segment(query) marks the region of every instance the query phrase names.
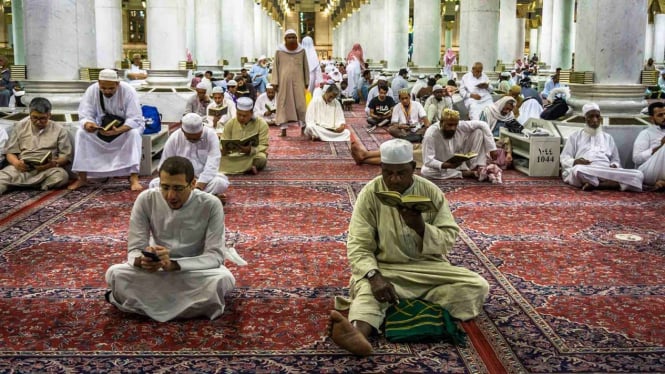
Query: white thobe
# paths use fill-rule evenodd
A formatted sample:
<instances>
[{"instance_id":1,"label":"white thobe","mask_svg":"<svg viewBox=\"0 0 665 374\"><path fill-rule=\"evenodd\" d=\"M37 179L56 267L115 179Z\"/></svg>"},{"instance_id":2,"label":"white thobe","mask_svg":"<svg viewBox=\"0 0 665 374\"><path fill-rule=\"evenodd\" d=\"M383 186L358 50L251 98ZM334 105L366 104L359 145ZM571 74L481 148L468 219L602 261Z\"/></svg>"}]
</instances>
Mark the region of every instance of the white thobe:
<instances>
[{"instance_id":1,"label":"white thobe","mask_svg":"<svg viewBox=\"0 0 665 374\"><path fill-rule=\"evenodd\" d=\"M489 79L483 72L479 78L473 76L472 72L468 72L462 77L459 91L469 112L469 118L472 120L478 120L483 109L487 106L492 104L493 100L489 89L482 89L476 86L479 84L484 83L489 84ZM477 100L470 97L471 94L478 94L481 98Z\"/></svg>"},{"instance_id":2,"label":"white thobe","mask_svg":"<svg viewBox=\"0 0 665 374\"><path fill-rule=\"evenodd\" d=\"M422 144L423 165L421 169L421 175L434 179L462 178L462 170L473 169L477 166L486 165L488 152L496 150L496 145L488 124L482 121L460 121L455 134L451 139L445 139L438 123L431 125L425 133ZM462 164L457 169L442 169L442 165L456 153L467 153L471 152L478 153L478 156Z\"/></svg>"},{"instance_id":3,"label":"white thobe","mask_svg":"<svg viewBox=\"0 0 665 374\"><path fill-rule=\"evenodd\" d=\"M656 125L652 125L640 132L634 143L633 150L633 161L638 169L644 174L644 183L648 185L653 185L659 180L665 180L665 146L661 147L657 152L653 153L653 149L662 144L662 139L665 138L665 130Z\"/></svg>"},{"instance_id":4,"label":"white thobe","mask_svg":"<svg viewBox=\"0 0 665 374\"><path fill-rule=\"evenodd\" d=\"M362 67L361 69L360 63L356 57L354 56L351 61L349 61L346 67L347 77L347 81L348 85L345 94L348 97L352 97L355 90L357 90L357 85L360 79L361 73Z\"/></svg>"},{"instance_id":5,"label":"white thobe","mask_svg":"<svg viewBox=\"0 0 665 374\"><path fill-rule=\"evenodd\" d=\"M136 79L132 80L127 77L129 73L136 73L147 74L147 71L142 69L137 66L133 64L131 64L130 69L128 69L125 73L125 77L127 81L127 83L131 86L135 88L138 88L147 82L145 79Z\"/></svg>"},{"instance_id":6,"label":"white thobe","mask_svg":"<svg viewBox=\"0 0 665 374\"><path fill-rule=\"evenodd\" d=\"M264 115L267 110L265 105L267 105L273 109L277 108L276 107L276 94L271 101L268 97L265 91L263 94L259 95L255 102L254 109L254 116L257 117L262 118L270 125L275 124L275 112L271 112L269 116Z\"/></svg>"},{"instance_id":7,"label":"white thobe","mask_svg":"<svg viewBox=\"0 0 665 374\"><path fill-rule=\"evenodd\" d=\"M378 91L378 85L376 85L369 90L367 99L365 109L366 114L369 115L370 111L369 104L373 98L378 97L379 92ZM395 96L391 87L388 87L387 96L390 96L394 98ZM398 99L394 101L398 102Z\"/></svg>"},{"instance_id":8,"label":"white thobe","mask_svg":"<svg viewBox=\"0 0 665 374\"><path fill-rule=\"evenodd\" d=\"M407 89L408 86L408 82L402 76L398 75L392 81L391 85L392 91L392 95L395 101L395 102L399 102L399 91L403 89Z\"/></svg>"},{"instance_id":9,"label":"white thobe","mask_svg":"<svg viewBox=\"0 0 665 374\"><path fill-rule=\"evenodd\" d=\"M216 125L215 127L213 124L214 120L213 116L209 114L211 108L216 108L220 107L220 106L213 101L207 106L206 111L206 118L205 116L207 126L214 128L218 130L217 132L223 132L224 123L229 119L234 117L236 108L234 102L228 97L224 96L223 101L221 107L226 106L227 108L227 114L222 115ZM231 115L231 117L228 116Z\"/></svg>"},{"instance_id":10,"label":"white thobe","mask_svg":"<svg viewBox=\"0 0 665 374\"><path fill-rule=\"evenodd\" d=\"M427 114L427 117L430 123L439 122L441 113L445 108L453 109L453 98L450 96L443 96L439 102L434 95L429 96L423 106Z\"/></svg>"},{"instance_id":11,"label":"white thobe","mask_svg":"<svg viewBox=\"0 0 665 374\"><path fill-rule=\"evenodd\" d=\"M418 101L411 100L409 110L405 110L401 102L394 106L392 111L391 124L407 125L411 125L410 132L417 132L422 126L421 120L427 117L424 107Z\"/></svg>"},{"instance_id":12,"label":"white thobe","mask_svg":"<svg viewBox=\"0 0 665 374\"><path fill-rule=\"evenodd\" d=\"M412 101L417 99L417 95L421 88L427 87L427 82L423 79L418 79L415 83L410 92Z\"/></svg>"},{"instance_id":13,"label":"white thobe","mask_svg":"<svg viewBox=\"0 0 665 374\"><path fill-rule=\"evenodd\" d=\"M233 96L230 92L225 92L224 95L224 102L228 109L227 114L223 115L220 120L221 124L225 124L230 120L236 116L236 103Z\"/></svg>"},{"instance_id":14,"label":"white thobe","mask_svg":"<svg viewBox=\"0 0 665 374\"><path fill-rule=\"evenodd\" d=\"M213 85L211 80L205 77L203 77L200 83L202 83L206 88L206 94L211 97Z\"/></svg>"},{"instance_id":15,"label":"white thobe","mask_svg":"<svg viewBox=\"0 0 665 374\"><path fill-rule=\"evenodd\" d=\"M4 162L6 150L5 149L5 145L8 139L8 136L4 128L0 127L0 163Z\"/></svg>"},{"instance_id":16,"label":"white thobe","mask_svg":"<svg viewBox=\"0 0 665 374\"><path fill-rule=\"evenodd\" d=\"M88 87L81 100L78 110L81 128L77 132L75 140L75 150L72 171L77 172L87 172L87 176L93 178L124 176L139 172L142 150L142 142L141 137L145 126L138 95L135 89L125 82L120 82L115 94L110 98L103 97L106 112L126 119L124 124L133 129L120 135L111 142L105 142L98 137L96 132L89 132L82 129L86 122L92 122L99 125L104 114L101 108L99 83L95 83Z\"/></svg>"},{"instance_id":17,"label":"white thobe","mask_svg":"<svg viewBox=\"0 0 665 374\"><path fill-rule=\"evenodd\" d=\"M346 129L339 133L333 130L345 124L344 112L338 100L333 99L327 104L323 97L318 97L311 100L307 109L305 121L306 121L305 135L320 139L323 141L350 141L350 131Z\"/></svg>"},{"instance_id":18,"label":"white thobe","mask_svg":"<svg viewBox=\"0 0 665 374\"><path fill-rule=\"evenodd\" d=\"M638 170L622 169L618 151L612 136L604 132L600 127L595 135L591 135L583 129L576 131L569 136L560 157L560 162L563 170L562 175L564 182L580 188L585 182L593 186L599 186L600 179L618 182L622 191L625 190L642 191L643 174ZM573 165L575 159L584 158L592 163L588 165Z\"/></svg>"},{"instance_id":19,"label":"white thobe","mask_svg":"<svg viewBox=\"0 0 665 374\"><path fill-rule=\"evenodd\" d=\"M169 137L164 147L159 165L160 169L164 161L170 157L175 156L180 156L189 159L192 163L197 182L206 183L206 187L203 191L216 195L222 194L227 190L230 183L227 177L223 174L219 172L219 167L221 158L221 154L218 137L213 129L204 126L201 138L197 143L189 142L180 128ZM150 188L157 188L160 184L160 178L154 178L150 183Z\"/></svg>"},{"instance_id":20,"label":"white thobe","mask_svg":"<svg viewBox=\"0 0 665 374\"><path fill-rule=\"evenodd\" d=\"M170 209L159 189L147 189L140 194L134 204L131 215L128 237L128 262L111 266L107 271L105 279L111 290L110 301L122 311L146 315L155 320L163 322L178 318L188 318L204 316L214 320L223 313L225 305L224 296L234 288L235 280L230 271L223 265L225 258L230 258L225 247L224 213L220 200L213 195L196 190L192 191L189 198L179 210ZM141 250L154 245L162 246L170 250L170 258L178 263L180 270L171 272L159 271L152 273L133 266L136 258L142 256Z\"/></svg>"},{"instance_id":21,"label":"white thobe","mask_svg":"<svg viewBox=\"0 0 665 374\"><path fill-rule=\"evenodd\" d=\"M523 101L519 109L520 114L517 120L520 124L525 124L528 119L533 118L540 118L540 114L542 113L543 109L542 105L535 99L528 99Z\"/></svg>"}]
</instances>

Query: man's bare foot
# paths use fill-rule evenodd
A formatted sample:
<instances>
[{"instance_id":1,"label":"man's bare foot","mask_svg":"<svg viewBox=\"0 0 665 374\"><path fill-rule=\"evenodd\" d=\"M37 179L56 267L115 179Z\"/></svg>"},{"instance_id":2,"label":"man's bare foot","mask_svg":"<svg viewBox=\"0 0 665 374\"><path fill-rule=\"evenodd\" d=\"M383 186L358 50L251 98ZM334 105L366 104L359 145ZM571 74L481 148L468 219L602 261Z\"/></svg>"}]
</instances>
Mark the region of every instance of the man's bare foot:
<instances>
[{"instance_id":1,"label":"man's bare foot","mask_svg":"<svg viewBox=\"0 0 665 374\"><path fill-rule=\"evenodd\" d=\"M357 165L361 165L363 160L365 159L365 154L366 156L367 151L362 144L358 141L355 141L351 143L351 154L353 158Z\"/></svg>"},{"instance_id":2,"label":"man's bare foot","mask_svg":"<svg viewBox=\"0 0 665 374\"><path fill-rule=\"evenodd\" d=\"M226 194L225 193L221 193L217 195L217 196L220 200L223 205L226 205L228 198Z\"/></svg>"},{"instance_id":3,"label":"man's bare foot","mask_svg":"<svg viewBox=\"0 0 665 374\"><path fill-rule=\"evenodd\" d=\"M655 183L654 187L654 191L661 191L665 190L665 180L659 180Z\"/></svg>"},{"instance_id":4,"label":"man's bare foot","mask_svg":"<svg viewBox=\"0 0 665 374\"><path fill-rule=\"evenodd\" d=\"M462 173L463 178L473 178L477 179L479 178L479 174L477 170L463 170Z\"/></svg>"},{"instance_id":5,"label":"man's bare foot","mask_svg":"<svg viewBox=\"0 0 665 374\"><path fill-rule=\"evenodd\" d=\"M592 185L588 183L584 183L582 187L581 188L582 191L591 191L593 190L593 186Z\"/></svg>"},{"instance_id":6,"label":"man's bare foot","mask_svg":"<svg viewBox=\"0 0 665 374\"><path fill-rule=\"evenodd\" d=\"M133 191L141 191L143 190L143 186L140 184L139 180L138 175L133 175L129 177L130 185L130 189Z\"/></svg>"},{"instance_id":7,"label":"man's bare foot","mask_svg":"<svg viewBox=\"0 0 665 374\"><path fill-rule=\"evenodd\" d=\"M83 180L79 178L79 179L76 180L66 188L69 190L75 190L86 185L87 184L87 180Z\"/></svg>"},{"instance_id":8,"label":"man's bare foot","mask_svg":"<svg viewBox=\"0 0 665 374\"><path fill-rule=\"evenodd\" d=\"M253 175L257 175L258 173L258 168L257 170L256 166L252 166L252 167L249 171L249 173Z\"/></svg>"},{"instance_id":9,"label":"man's bare foot","mask_svg":"<svg viewBox=\"0 0 665 374\"><path fill-rule=\"evenodd\" d=\"M358 356L367 356L372 354L372 347L364 335L358 330L343 316L338 312L333 310L330 314L327 331L332 340L340 347Z\"/></svg>"}]
</instances>

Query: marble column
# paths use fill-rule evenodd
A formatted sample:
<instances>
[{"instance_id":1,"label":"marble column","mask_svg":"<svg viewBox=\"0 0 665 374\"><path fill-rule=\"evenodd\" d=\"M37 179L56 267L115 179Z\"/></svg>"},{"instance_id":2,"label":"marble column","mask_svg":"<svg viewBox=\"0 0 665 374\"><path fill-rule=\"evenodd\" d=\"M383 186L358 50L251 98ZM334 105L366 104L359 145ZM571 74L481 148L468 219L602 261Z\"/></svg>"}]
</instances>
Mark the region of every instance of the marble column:
<instances>
[{"instance_id":1,"label":"marble column","mask_svg":"<svg viewBox=\"0 0 665 374\"><path fill-rule=\"evenodd\" d=\"M12 45L14 52L14 64L19 65L25 64L25 51L23 25L24 27L23 18L23 0L14 0L11 2L12 18Z\"/></svg>"},{"instance_id":2,"label":"marble column","mask_svg":"<svg viewBox=\"0 0 665 374\"><path fill-rule=\"evenodd\" d=\"M647 0L586 0L578 3L577 12L578 19L585 20L577 25L576 42L575 71L594 71L594 84L570 84L572 96L568 103L579 112L586 102L597 102L603 114L608 116L637 114L647 104L643 97L644 87L638 83L644 59L643 45L645 36L646 22ZM638 48L627 48L627 46L638 46Z\"/></svg>"},{"instance_id":3,"label":"marble column","mask_svg":"<svg viewBox=\"0 0 665 374\"><path fill-rule=\"evenodd\" d=\"M516 0L501 0L500 3L499 26L498 51L498 59L507 64L512 65L516 59L521 57L521 52L522 48L518 48L517 31L517 21L516 12L517 8L516 4Z\"/></svg>"},{"instance_id":4,"label":"marble column","mask_svg":"<svg viewBox=\"0 0 665 374\"><path fill-rule=\"evenodd\" d=\"M493 70L497 60L498 48L499 16L500 7L499 0L465 0L460 2L460 34L459 39L460 50L459 57L460 65L468 66L469 72L474 62L481 62L487 72Z\"/></svg>"},{"instance_id":5,"label":"marble column","mask_svg":"<svg viewBox=\"0 0 665 374\"><path fill-rule=\"evenodd\" d=\"M198 64L197 57L197 53L196 20L196 8L197 4L196 0L185 0L185 47L190 53L194 62Z\"/></svg>"},{"instance_id":6,"label":"marble column","mask_svg":"<svg viewBox=\"0 0 665 374\"><path fill-rule=\"evenodd\" d=\"M526 38L526 18L516 18L516 24L515 49L518 56L522 56L525 54Z\"/></svg>"},{"instance_id":7,"label":"marble column","mask_svg":"<svg viewBox=\"0 0 665 374\"><path fill-rule=\"evenodd\" d=\"M440 0L414 0L414 18L413 25L414 31L413 60L414 64L420 68L435 68L439 65L441 44L441 5Z\"/></svg>"},{"instance_id":8,"label":"marble column","mask_svg":"<svg viewBox=\"0 0 665 374\"><path fill-rule=\"evenodd\" d=\"M654 17L654 36L653 57L656 62L661 63L665 62L665 14L657 13Z\"/></svg>"},{"instance_id":9,"label":"marble column","mask_svg":"<svg viewBox=\"0 0 665 374\"><path fill-rule=\"evenodd\" d=\"M448 48L452 48L453 46L453 30L450 28L446 28L445 31L445 50L446 52Z\"/></svg>"},{"instance_id":10,"label":"marble column","mask_svg":"<svg viewBox=\"0 0 665 374\"><path fill-rule=\"evenodd\" d=\"M645 59L652 58L653 58L654 35L654 25L651 23L647 23L645 34Z\"/></svg>"},{"instance_id":11,"label":"marble column","mask_svg":"<svg viewBox=\"0 0 665 374\"><path fill-rule=\"evenodd\" d=\"M185 6L184 0L147 0L146 19L148 57L151 64L151 70L177 70L179 62L186 60L185 33L185 14L184 10Z\"/></svg>"},{"instance_id":12,"label":"marble column","mask_svg":"<svg viewBox=\"0 0 665 374\"><path fill-rule=\"evenodd\" d=\"M532 57L534 53L538 54L539 48L539 28L532 28L531 30L530 28L529 49L530 53L528 54Z\"/></svg>"},{"instance_id":13,"label":"marble column","mask_svg":"<svg viewBox=\"0 0 665 374\"><path fill-rule=\"evenodd\" d=\"M374 35L384 35L385 29L385 22L373 22L371 26L364 26L368 29L364 30L370 38L367 44L367 54L373 61L378 62L385 59L385 51L383 42L378 42ZM385 0L372 0L368 5L367 15L365 19L366 21L376 19L378 20L385 19Z\"/></svg>"},{"instance_id":14,"label":"marble column","mask_svg":"<svg viewBox=\"0 0 665 374\"><path fill-rule=\"evenodd\" d=\"M551 65L552 69L559 67L565 70L572 69L572 49L573 29L574 7L575 0L553 0L552 9L552 25L551 46Z\"/></svg>"},{"instance_id":15,"label":"marble column","mask_svg":"<svg viewBox=\"0 0 665 374\"><path fill-rule=\"evenodd\" d=\"M243 27L236 30L248 30L244 32L235 32L234 36L242 39L243 49L243 56L247 58L249 62L253 62L255 57L259 57L255 53L254 49L255 43L255 37L251 31L254 29L254 0L242 0L242 11Z\"/></svg>"},{"instance_id":16,"label":"marble column","mask_svg":"<svg viewBox=\"0 0 665 374\"><path fill-rule=\"evenodd\" d=\"M219 17L221 11L219 0L197 0L195 6L195 40L196 40L194 57L198 66L206 66L217 65L219 57L221 54L218 38L221 28L221 24Z\"/></svg>"},{"instance_id":17,"label":"marble column","mask_svg":"<svg viewBox=\"0 0 665 374\"><path fill-rule=\"evenodd\" d=\"M239 11L237 1L235 0L221 0L221 16L222 24L221 37L217 39L221 44L221 58L228 61L227 69L240 70L240 58L243 56L244 50L241 44L243 41L238 30L242 30L242 12Z\"/></svg>"},{"instance_id":18,"label":"marble column","mask_svg":"<svg viewBox=\"0 0 665 374\"><path fill-rule=\"evenodd\" d=\"M397 71L401 68L406 67L408 59L408 26L409 4L409 0L388 0L384 3L386 4L385 16L386 30L383 38L384 42L384 48L386 52L387 66L387 70L392 72ZM382 38L377 38L377 41Z\"/></svg>"},{"instance_id":19,"label":"marble column","mask_svg":"<svg viewBox=\"0 0 665 374\"><path fill-rule=\"evenodd\" d=\"M260 4L254 4L253 10L254 26L255 53L257 57L264 55L268 56L265 44L265 29L266 25L263 18L263 11L261 8Z\"/></svg>"},{"instance_id":20,"label":"marble column","mask_svg":"<svg viewBox=\"0 0 665 374\"><path fill-rule=\"evenodd\" d=\"M122 57L122 25L121 0L95 0L95 23L97 54L97 66L110 68L119 67Z\"/></svg>"},{"instance_id":21,"label":"marble column","mask_svg":"<svg viewBox=\"0 0 665 374\"><path fill-rule=\"evenodd\" d=\"M543 62L551 66L551 56L552 36L553 30L552 26L553 18L553 4L554 0L542 0L542 23L539 42L538 44L539 48L539 62Z\"/></svg>"}]
</instances>

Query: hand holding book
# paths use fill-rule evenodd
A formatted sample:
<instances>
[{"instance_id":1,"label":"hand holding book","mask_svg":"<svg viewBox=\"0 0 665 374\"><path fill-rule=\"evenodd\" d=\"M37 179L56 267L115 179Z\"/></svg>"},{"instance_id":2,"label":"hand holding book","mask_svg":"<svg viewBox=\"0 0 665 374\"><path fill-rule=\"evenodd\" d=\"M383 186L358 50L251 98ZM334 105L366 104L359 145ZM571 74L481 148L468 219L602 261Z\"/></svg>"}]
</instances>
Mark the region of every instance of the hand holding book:
<instances>
[{"instance_id":1,"label":"hand holding book","mask_svg":"<svg viewBox=\"0 0 665 374\"><path fill-rule=\"evenodd\" d=\"M468 161L478 156L478 153L469 152L464 154L460 153L455 154L444 163L447 163L452 165L456 165L458 166L464 162Z\"/></svg>"},{"instance_id":2,"label":"hand holding book","mask_svg":"<svg viewBox=\"0 0 665 374\"><path fill-rule=\"evenodd\" d=\"M429 197L417 195L402 195L398 192L394 191L378 191L374 193L378 199L385 205L392 207L412 209L422 213L425 212L434 212L438 210Z\"/></svg>"}]
</instances>

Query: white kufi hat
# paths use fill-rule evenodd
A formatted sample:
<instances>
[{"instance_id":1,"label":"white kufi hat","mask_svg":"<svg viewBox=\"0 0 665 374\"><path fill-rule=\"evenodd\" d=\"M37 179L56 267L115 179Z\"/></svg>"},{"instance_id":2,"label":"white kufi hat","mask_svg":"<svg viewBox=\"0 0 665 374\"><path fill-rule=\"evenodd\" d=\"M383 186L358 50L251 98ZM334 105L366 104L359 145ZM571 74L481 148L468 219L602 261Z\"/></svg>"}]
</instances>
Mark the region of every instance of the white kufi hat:
<instances>
[{"instance_id":1,"label":"white kufi hat","mask_svg":"<svg viewBox=\"0 0 665 374\"><path fill-rule=\"evenodd\" d=\"M584 105L582 109L583 114L585 117L588 112L593 110L600 111L598 104L594 103L588 103Z\"/></svg>"},{"instance_id":2,"label":"white kufi hat","mask_svg":"<svg viewBox=\"0 0 665 374\"><path fill-rule=\"evenodd\" d=\"M118 76L116 71L111 69L103 69L99 74L98 80L101 81L112 81L117 82L119 81Z\"/></svg>"},{"instance_id":3,"label":"white kufi hat","mask_svg":"<svg viewBox=\"0 0 665 374\"><path fill-rule=\"evenodd\" d=\"M241 97L237 99L236 106L238 110L249 111L253 110L253 104L254 104L251 98L247 97Z\"/></svg>"},{"instance_id":4,"label":"white kufi hat","mask_svg":"<svg viewBox=\"0 0 665 374\"><path fill-rule=\"evenodd\" d=\"M183 116L181 123L181 127L184 132L191 134L195 134L201 132L203 128L201 116L196 113L188 113Z\"/></svg>"},{"instance_id":5,"label":"white kufi hat","mask_svg":"<svg viewBox=\"0 0 665 374\"><path fill-rule=\"evenodd\" d=\"M413 161L413 146L411 142L403 139L391 139L381 144L380 147L381 162L387 164L405 164Z\"/></svg>"}]
</instances>

